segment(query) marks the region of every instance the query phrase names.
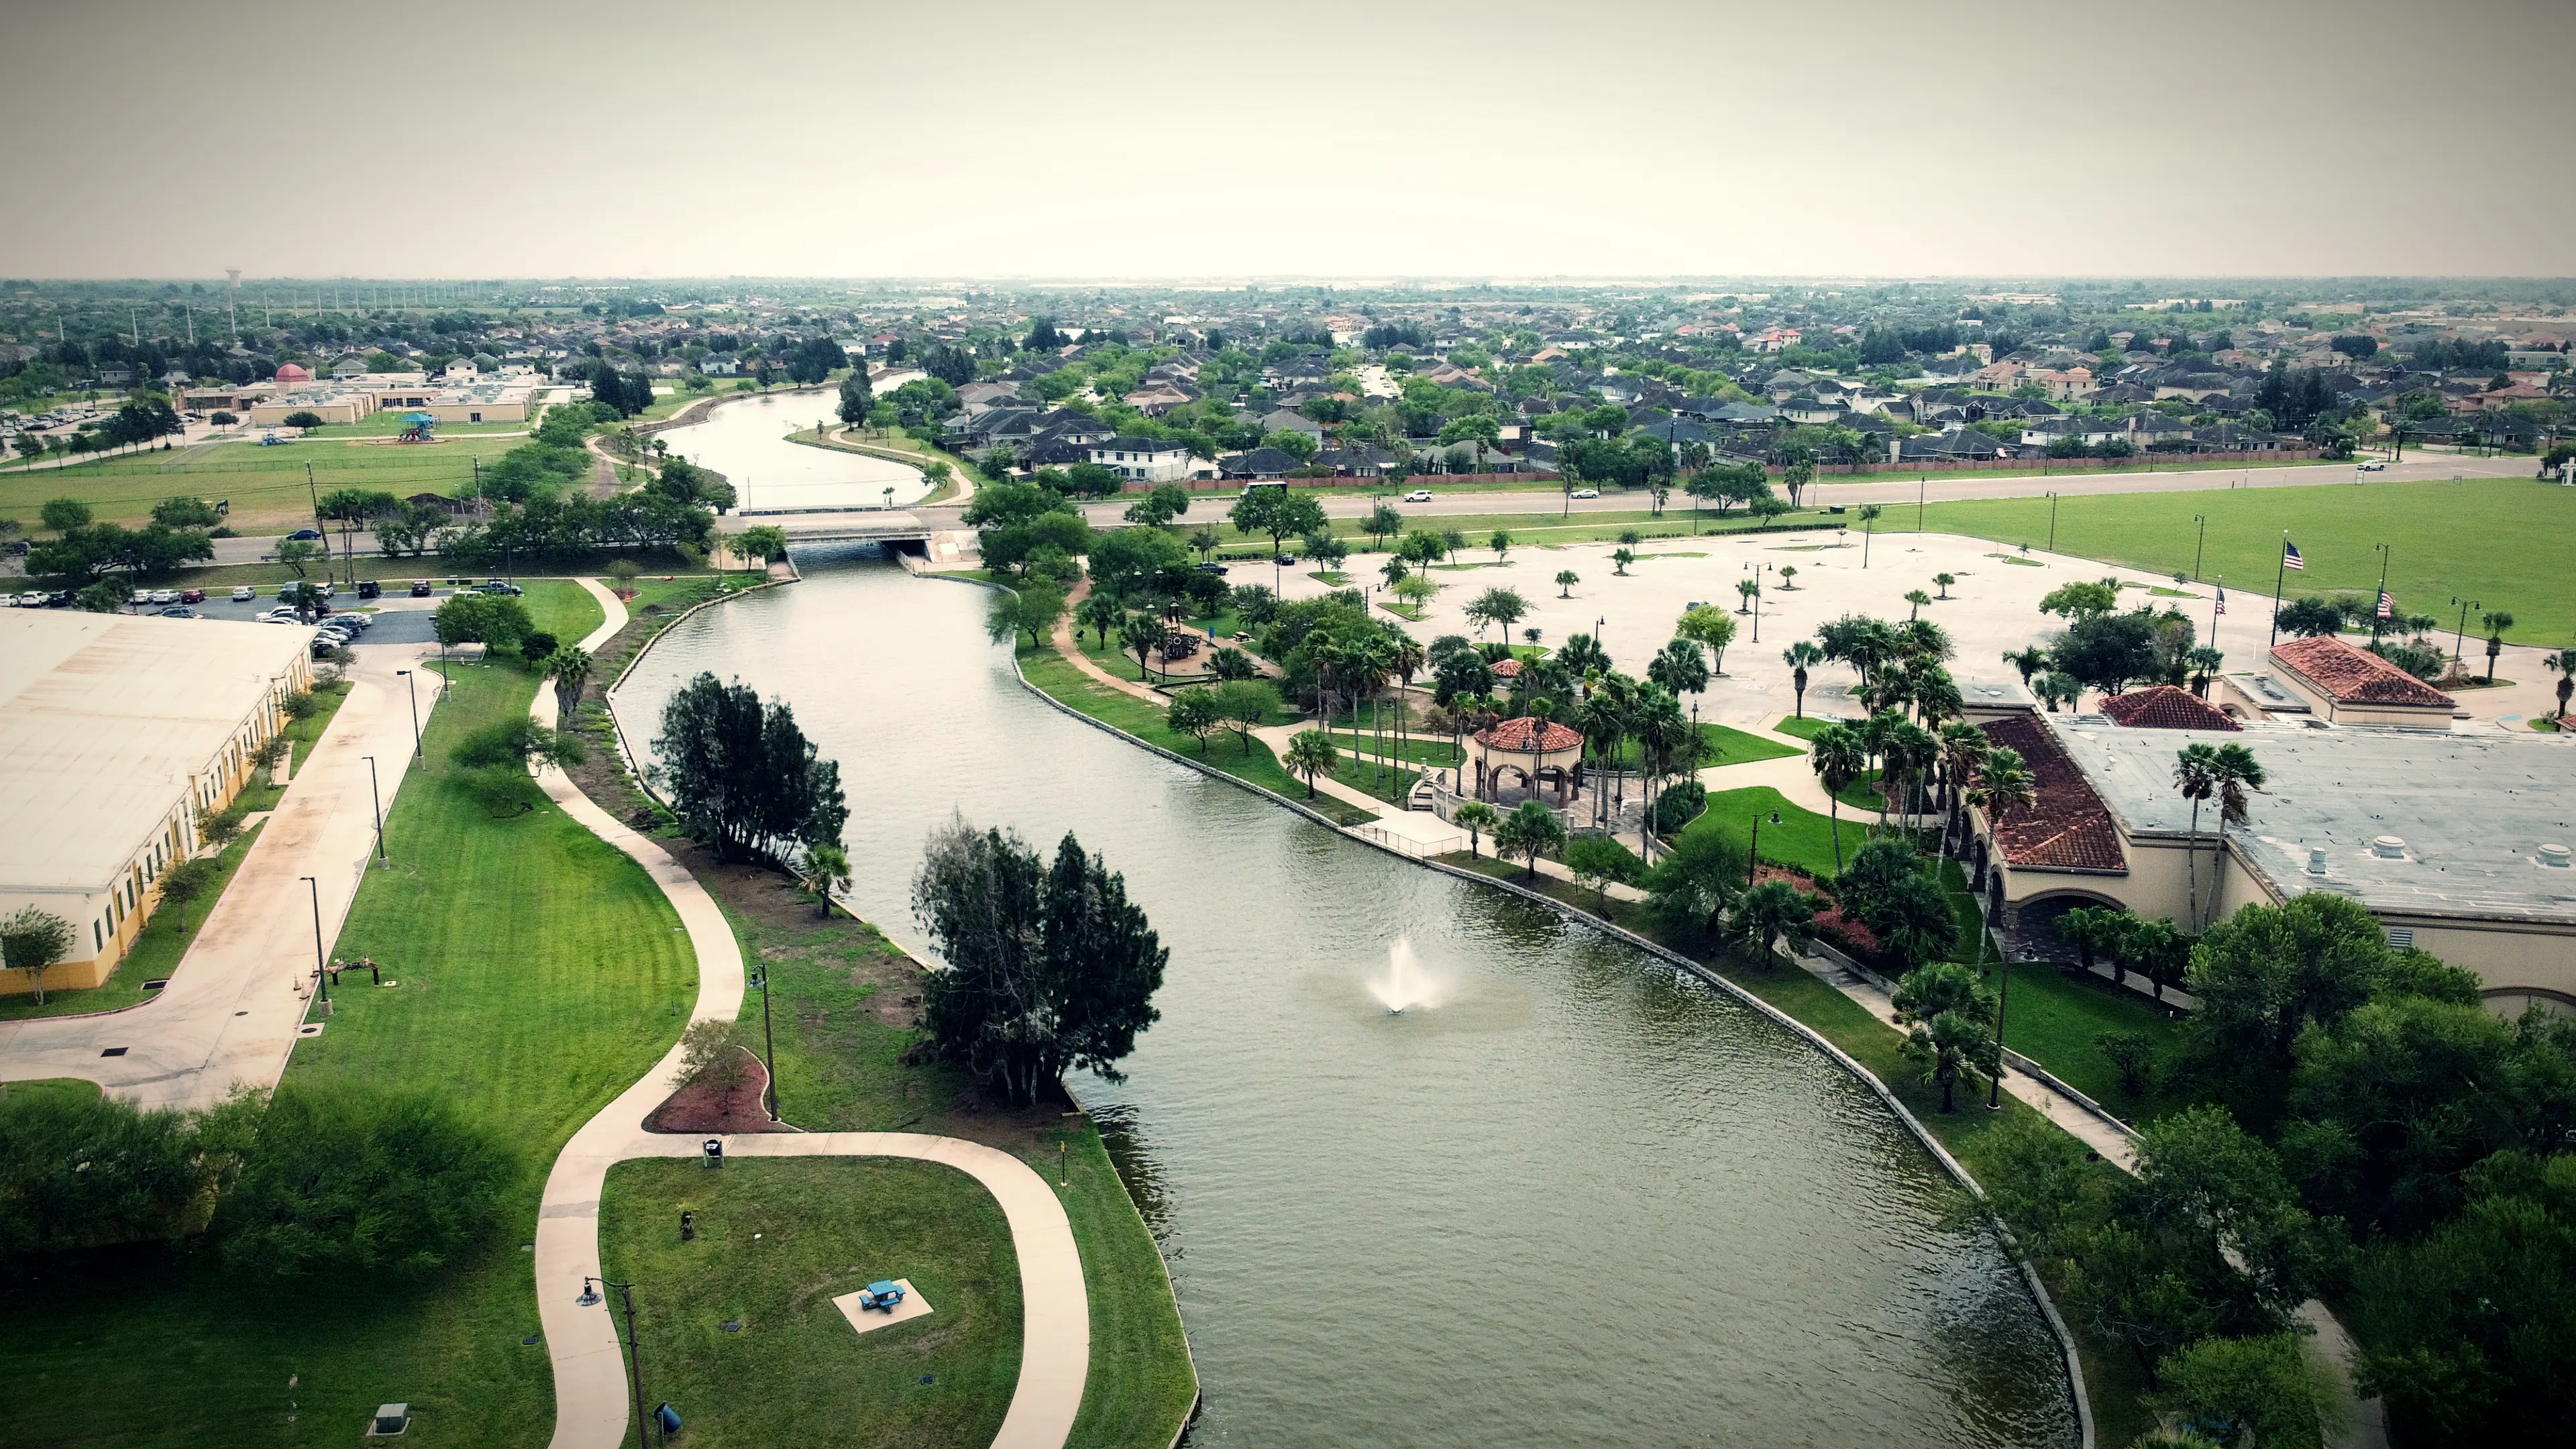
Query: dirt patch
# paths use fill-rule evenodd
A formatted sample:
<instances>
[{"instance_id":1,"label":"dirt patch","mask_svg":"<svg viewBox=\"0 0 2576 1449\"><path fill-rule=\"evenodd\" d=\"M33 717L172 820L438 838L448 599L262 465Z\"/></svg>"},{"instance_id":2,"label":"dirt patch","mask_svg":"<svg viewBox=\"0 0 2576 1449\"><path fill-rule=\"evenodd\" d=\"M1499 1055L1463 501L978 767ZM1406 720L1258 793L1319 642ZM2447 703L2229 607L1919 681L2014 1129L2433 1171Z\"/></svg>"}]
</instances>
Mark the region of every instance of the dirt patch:
<instances>
[{"instance_id":1,"label":"dirt patch","mask_svg":"<svg viewBox=\"0 0 2576 1449\"><path fill-rule=\"evenodd\" d=\"M765 1106L768 1076L758 1057L745 1048L734 1048L743 1058L743 1071L729 1087L717 1085L706 1072L682 1087L644 1119L646 1131L673 1134L718 1134L791 1131L791 1126L769 1122Z\"/></svg>"}]
</instances>

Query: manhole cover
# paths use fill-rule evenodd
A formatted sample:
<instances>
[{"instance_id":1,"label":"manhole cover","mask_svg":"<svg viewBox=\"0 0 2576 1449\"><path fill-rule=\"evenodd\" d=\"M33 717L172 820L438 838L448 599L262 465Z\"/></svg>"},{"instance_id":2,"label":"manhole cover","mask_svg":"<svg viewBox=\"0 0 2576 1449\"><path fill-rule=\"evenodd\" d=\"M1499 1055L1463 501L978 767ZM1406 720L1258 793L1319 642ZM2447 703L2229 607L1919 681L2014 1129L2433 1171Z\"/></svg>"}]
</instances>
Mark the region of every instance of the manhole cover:
<instances>
[{"instance_id":1,"label":"manhole cover","mask_svg":"<svg viewBox=\"0 0 2576 1449\"><path fill-rule=\"evenodd\" d=\"M121 1057L127 1054L128 1048L120 1046L105 1049L99 1054L103 1057Z\"/></svg>"},{"instance_id":2,"label":"manhole cover","mask_svg":"<svg viewBox=\"0 0 2576 1449\"><path fill-rule=\"evenodd\" d=\"M739 1320L727 1320L719 1325L720 1330L730 1334L740 1332L743 1326Z\"/></svg>"}]
</instances>

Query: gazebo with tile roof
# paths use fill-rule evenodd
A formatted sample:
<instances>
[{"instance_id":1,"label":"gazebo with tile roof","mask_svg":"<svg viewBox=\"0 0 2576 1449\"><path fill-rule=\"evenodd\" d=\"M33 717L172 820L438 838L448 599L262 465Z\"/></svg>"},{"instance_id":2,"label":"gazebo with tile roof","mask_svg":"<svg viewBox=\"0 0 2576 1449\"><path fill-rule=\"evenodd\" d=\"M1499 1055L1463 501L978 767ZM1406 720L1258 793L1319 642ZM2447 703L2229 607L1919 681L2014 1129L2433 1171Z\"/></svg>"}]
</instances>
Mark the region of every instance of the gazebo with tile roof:
<instances>
[{"instance_id":1,"label":"gazebo with tile roof","mask_svg":"<svg viewBox=\"0 0 2576 1449\"><path fill-rule=\"evenodd\" d=\"M1498 802L1501 798L1505 773L1519 774L1523 790L1534 796L1542 785L1552 787L1557 803L1564 804L1574 789L1584 738L1571 727L1531 717L1504 720L1471 736L1468 757L1474 767L1474 797Z\"/></svg>"}]
</instances>

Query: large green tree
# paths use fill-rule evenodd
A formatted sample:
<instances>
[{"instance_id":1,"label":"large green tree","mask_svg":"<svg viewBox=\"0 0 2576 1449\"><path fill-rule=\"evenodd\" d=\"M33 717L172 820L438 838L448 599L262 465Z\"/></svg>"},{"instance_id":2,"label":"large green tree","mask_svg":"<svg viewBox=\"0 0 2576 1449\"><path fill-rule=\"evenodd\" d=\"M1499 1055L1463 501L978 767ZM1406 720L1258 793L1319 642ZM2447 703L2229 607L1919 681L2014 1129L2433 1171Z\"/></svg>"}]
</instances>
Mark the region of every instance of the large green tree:
<instances>
[{"instance_id":1,"label":"large green tree","mask_svg":"<svg viewBox=\"0 0 2576 1449\"><path fill-rule=\"evenodd\" d=\"M675 693L664 707L652 771L694 837L729 860L755 856L782 861L792 847L839 840L848 812L836 762L824 759L797 726L791 708L784 700L764 704L750 686L723 683L703 672Z\"/></svg>"}]
</instances>

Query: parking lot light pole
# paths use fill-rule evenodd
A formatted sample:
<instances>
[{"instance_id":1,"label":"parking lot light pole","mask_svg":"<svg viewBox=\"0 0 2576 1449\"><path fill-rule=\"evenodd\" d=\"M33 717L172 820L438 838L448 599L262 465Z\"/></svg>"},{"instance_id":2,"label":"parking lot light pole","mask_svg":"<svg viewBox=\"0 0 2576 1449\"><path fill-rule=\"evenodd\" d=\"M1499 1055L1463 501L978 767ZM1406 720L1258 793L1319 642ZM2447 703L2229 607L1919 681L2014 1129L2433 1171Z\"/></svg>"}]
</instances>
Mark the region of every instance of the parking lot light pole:
<instances>
[{"instance_id":1,"label":"parking lot light pole","mask_svg":"<svg viewBox=\"0 0 2576 1449\"><path fill-rule=\"evenodd\" d=\"M327 1007L329 1002L328 991L328 981L318 897L318 880L312 876L298 877L308 885L311 893L316 957L316 972L317 988L321 1002Z\"/></svg>"},{"instance_id":2,"label":"parking lot light pole","mask_svg":"<svg viewBox=\"0 0 2576 1449\"><path fill-rule=\"evenodd\" d=\"M758 969L752 980L746 984L760 988L763 998L763 1016L767 1079L766 1104L769 1121L776 1122L780 1120L774 1064L774 1038L769 1000L769 978L766 966Z\"/></svg>"},{"instance_id":3,"label":"parking lot light pole","mask_svg":"<svg viewBox=\"0 0 2576 1449\"><path fill-rule=\"evenodd\" d=\"M599 1305L603 1300L599 1287L614 1288L620 1292L626 1321L625 1347L628 1353L639 1449L649 1449L647 1423L643 1407L644 1395L640 1380L640 1364L637 1353L631 1283L617 1282L585 1276L583 1292L576 1299L577 1304L585 1307Z\"/></svg>"},{"instance_id":4,"label":"parking lot light pole","mask_svg":"<svg viewBox=\"0 0 2576 1449\"><path fill-rule=\"evenodd\" d=\"M373 811L376 841L376 853L379 866L388 863L385 849L381 798L375 756L369 755L362 757L370 767L371 801Z\"/></svg>"},{"instance_id":5,"label":"parking lot light pole","mask_svg":"<svg viewBox=\"0 0 2576 1449\"><path fill-rule=\"evenodd\" d=\"M416 682L413 670L406 669L395 671L398 676L406 679L415 736L415 759L422 758L422 744L417 707Z\"/></svg>"}]
</instances>

